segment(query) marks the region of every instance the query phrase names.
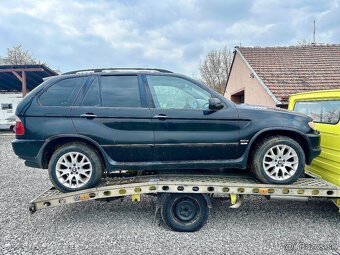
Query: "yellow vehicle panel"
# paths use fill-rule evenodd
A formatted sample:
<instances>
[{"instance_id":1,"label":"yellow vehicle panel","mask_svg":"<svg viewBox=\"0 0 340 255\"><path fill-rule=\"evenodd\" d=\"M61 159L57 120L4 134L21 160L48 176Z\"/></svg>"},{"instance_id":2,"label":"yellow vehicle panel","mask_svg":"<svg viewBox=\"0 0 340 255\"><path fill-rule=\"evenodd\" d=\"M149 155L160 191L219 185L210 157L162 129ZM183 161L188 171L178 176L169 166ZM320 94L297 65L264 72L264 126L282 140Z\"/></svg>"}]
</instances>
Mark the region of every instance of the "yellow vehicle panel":
<instances>
[{"instance_id":1,"label":"yellow vehicle panel","mask_svg":"<svg viewBox=\"0 0 340 255\"><path fill-rule=\"evenodd\" d=\"M316 130L320 131L321 137L321 154L316 158L312 162L309 166L306 166L306 170L314 173L326 180L340 187L340 120L339 122L340 114L340 89L335 90L318 91L295 94L290 97L288 109L304 113L310 116L314 119Z\"/></svg>"}]
</instances>

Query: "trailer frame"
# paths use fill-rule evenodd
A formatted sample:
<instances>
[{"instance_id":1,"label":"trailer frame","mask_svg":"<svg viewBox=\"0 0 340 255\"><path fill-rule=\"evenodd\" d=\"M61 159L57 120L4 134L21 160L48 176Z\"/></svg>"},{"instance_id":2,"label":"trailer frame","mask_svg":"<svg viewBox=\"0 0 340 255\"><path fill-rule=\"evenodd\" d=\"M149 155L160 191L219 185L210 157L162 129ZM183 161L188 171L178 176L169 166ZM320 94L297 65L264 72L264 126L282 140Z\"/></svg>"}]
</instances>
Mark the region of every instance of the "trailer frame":
<instances>
[{"instance_id":1,"label":"trailer frame","mask_svg":"<svg viewBox=\"0 0 340 255\"><path fill-rule=\"evenodd\" d=\"M301 178L293 184L287 185L283 185L265 184L261 183L251 175L246 176L231 175L198 175L176 174L159 174L117 178L104 178L100 184L95 188L73 192L63 193L52 187L41 194L29 203L29 211L32 213L42 209L64 205L94 200L107 200L131 196L131 200L139 202L141 199L141 195L158 195L155 215L163 207L166 197L172 194L183 194L190 197L190 194L200 194L204 197L208 210L212 207L210 198L214 195L220 195L224 196L231 201L231 208L237 208L241 206L244 195L251 195L266 196L266 198L307 201L312 198L324 198L331 199L340 210L340 187L330 183L307 171L305 178Z\"/></svg>"}]
</instances>

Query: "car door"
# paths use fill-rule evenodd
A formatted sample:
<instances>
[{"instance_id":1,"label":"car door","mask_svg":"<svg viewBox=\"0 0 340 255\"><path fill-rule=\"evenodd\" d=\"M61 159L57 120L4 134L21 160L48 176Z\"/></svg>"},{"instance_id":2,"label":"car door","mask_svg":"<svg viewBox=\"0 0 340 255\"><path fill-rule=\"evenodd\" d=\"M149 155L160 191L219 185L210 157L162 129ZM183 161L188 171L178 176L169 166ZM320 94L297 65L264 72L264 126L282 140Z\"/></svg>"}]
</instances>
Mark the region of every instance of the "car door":
<instances>
[{"instance_id":1,"label":"car door","mask_svg":"<svg viewBox=\"0 0 340 255\"><path fill-rule=\"evenodd\" d=\"M95 76L90 83L84 89L77 103L72 109L71 113L73 121L78 133L94 140L102 146L106 153L110 156L112 160L119 162L130 162L149 161L153 159L153 150L154 140L153 131L151 125L150 111L146 106L145 93L141 93L142 90L138 75L126 74L128 75L107 75Z\"/></svg>"},{"instance_id":2,"label":"car door","mask_svg":"<svg viewBox=\"0 0 340 255\"><path fill-rule=\"evenodd\" d=\"M213 94L193 81L185 78L168 75L147 75L144 77L151 107L150 112L151 113L155 139L155 160L158 161L227 160L236 158L239 141L239 130L237 109L231 105L225 104L221 110L215 111L209 110L209 99Z\"/></svg>"}]
</instances>

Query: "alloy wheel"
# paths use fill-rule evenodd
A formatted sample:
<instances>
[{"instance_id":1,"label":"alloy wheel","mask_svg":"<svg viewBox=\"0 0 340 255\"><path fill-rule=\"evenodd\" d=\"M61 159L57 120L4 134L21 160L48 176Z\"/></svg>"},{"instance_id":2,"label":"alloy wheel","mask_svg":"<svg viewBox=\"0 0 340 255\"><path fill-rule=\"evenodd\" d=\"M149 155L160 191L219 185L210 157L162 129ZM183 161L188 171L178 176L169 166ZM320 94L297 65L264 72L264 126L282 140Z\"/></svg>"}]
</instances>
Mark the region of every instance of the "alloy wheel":
<instances>
[{"instance_id":1,"label":"alloy wheel","mask_svg":"<svg viewBox=\"0 0 340 255\"><path fill-rule=\"evenodd\" d=\"M271 178L275 180L286 180L293 176L298 169L299 159L296 151L290 146L281 144L282 145L276 145L270 148L265 154L263 161L263 165L265 173Z\"/></svg>"},{"instance_id":2,"label":"alloy wheel","mask_svg":"<svg viewBox=\"0 0 340 255\"><path fill-rule=\"evenodd\" d=\"M91 177L93 170L92 164L88 157L83 154L79 152L68 152L60 157L56 164L56 172L57 180L64 186L70 188L79 188L83 186L88 183Z\"/></svg>"}]
</instances>

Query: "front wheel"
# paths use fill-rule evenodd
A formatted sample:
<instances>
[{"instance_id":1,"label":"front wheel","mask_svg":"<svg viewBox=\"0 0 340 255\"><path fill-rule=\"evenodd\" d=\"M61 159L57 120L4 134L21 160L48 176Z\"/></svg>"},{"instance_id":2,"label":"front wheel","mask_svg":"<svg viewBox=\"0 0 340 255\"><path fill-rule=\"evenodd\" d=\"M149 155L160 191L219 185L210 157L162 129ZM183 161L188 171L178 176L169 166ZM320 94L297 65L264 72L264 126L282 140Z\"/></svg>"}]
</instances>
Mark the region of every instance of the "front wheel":
<instances>
[{"instance_id":1,"label":"front wheel","mask_svg":"<svg viewBox=\"0 0 340 255\"><path fill-rule=\"evenodd\" d=\"M95 187L101 179L103 171L103 165L97 153L90 147L82 143L69 143L58 148L53 154L50 160L48 169L49 169L50 180L57 189L63 192L68 192L81 190Z\"/></svg>"},{"instance_id":2,"label":"front wheel","mask_svg":"<svg viewBox=\"0 0 340 255\"><path fill-rule=\"evenodd\" d=\"M277 184L290 184L296 181L304 173L305 159L304 151L296 141L288 137L282 136L276 136L274 137L269 137L265 139L256 146L252 159L252 166L255 176L264 183Z\"/></svg>"}]
</instances>

